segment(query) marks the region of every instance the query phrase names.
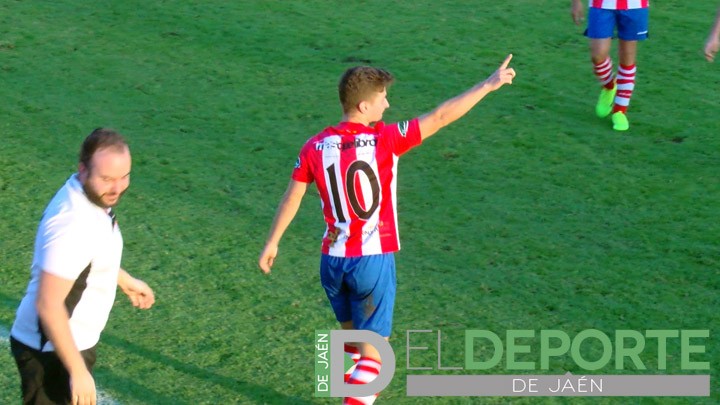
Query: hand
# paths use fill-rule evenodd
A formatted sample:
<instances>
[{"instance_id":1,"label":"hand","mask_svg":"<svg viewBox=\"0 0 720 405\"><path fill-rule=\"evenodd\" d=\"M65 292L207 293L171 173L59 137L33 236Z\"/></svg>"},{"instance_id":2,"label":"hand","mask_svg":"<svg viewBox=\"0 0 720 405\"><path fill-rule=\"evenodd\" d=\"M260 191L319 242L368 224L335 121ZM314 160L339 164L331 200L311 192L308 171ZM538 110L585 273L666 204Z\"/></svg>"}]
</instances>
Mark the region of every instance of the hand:
<instances>
[{"instance_id":1,"label":"hand","mask_svg":"<svg viewBox=\"0 0 720 405\"><path fill-rule=\"evenodd\" d=\"M264 274L270 273L272 267L275 259L278 253L278 246L275 244L267 244L261 253L260 258L259 256L258 264Z\"/></svg>"},{"instance_id":2,"label":"hand","mask_svg":"<svg viewBox=\"0 0 720 405\"><path fill-rule=\"evenodd\" d=\"M151 288L146 283L141 280L128 276L120 286L122 290L129 298L133 306L142 309L149 309L154 304L155 300L154 294Z\"/></svg>"},{"instance_id":3,"label":"hand","mask_svg":"<svg viewBox=\"0 0 720 405\"><path fill-rule=\"evenodd\" d=\"M575 24L579 26L584 20L584 9L581 2L576 0L572 2L571 11L571 15L573 20Z\"/></svg>"},{"instance_id":4,"label":"hand","mask_svg":"<svg viewBox=\"0 0 720 405\"><path fill-rule=\"evenodd\" d=\"M95 405L97 400L95 383L93 377L87 369L84 369L70 374L71 402L72 405Z\"/></svg>"},{"instance_id":5,"label":"hand","mask_svg":"<svg viewBox=\"0 0 720 405\"><path fill-rule=\"evenodd\" d=\"M716 54L720 49L720 39L716 36L710 36L705 45L704 52L707 62L713 62Z\"/></svg>"},{"instance_id":6,"label":"hand","mask_svg":"<svg viewBox=\"0 0 720 405\"><path fill-rule=\"evenodd\" d=\"M514 55L509 54L501 65L499 69L495 71L492 75L485 80L484 84L488 86L490 91L494 91L506 84L512 84L512 81L516 74L513 68L508 68L508 65Z\"/></svg>"}]
</instances>

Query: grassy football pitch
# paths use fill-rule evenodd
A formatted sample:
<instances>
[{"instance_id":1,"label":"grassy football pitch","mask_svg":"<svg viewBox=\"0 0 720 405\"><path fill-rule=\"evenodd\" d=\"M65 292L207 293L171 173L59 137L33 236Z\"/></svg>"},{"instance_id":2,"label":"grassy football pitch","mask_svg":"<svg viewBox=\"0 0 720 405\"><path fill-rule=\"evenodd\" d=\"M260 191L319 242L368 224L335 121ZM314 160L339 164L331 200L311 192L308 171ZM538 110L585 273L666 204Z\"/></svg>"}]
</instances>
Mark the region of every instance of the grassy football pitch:
<instances>
[{"instance_id":1,"label":"grassy football pitch","mask_svg":"<svg viewBox=\"0 0 720 405\"><path fill-rule=\"evenodd\" d=\"M340 400L313 398L313 331L337 327L318 280L319 240L324 228L315 191L309 193L284 239L272 275L261 276L255 262L303 141L341 118L335 83L345 68L362 63L387 68L396 75L384 121L391 122L415 117L490 75L508 53L514 53L515 83L489 96L468 115L401 158L398 188L402 251L397 254L398 292L392 341L398 364L394 379L378 400L379 404L533 403L674 404L719 403L720 309L720 123L720 65L706 63L700 52L718 2L658 1L650 11L650 39L639 46L637 82L629 113L631 128L626 134L612 131L610 121L593 116L598 88L589 63L588 41L571 21L568 1L532 0L492 1L183 1L5 1L0 5L0 331L8 331L27 283L36 228L44 206L75 168L79 143L96 126L110 126L126 135L133 151L133 184L117 211L125 242L124 267L154 287L158 301L152 311L135 311L121 293L99 346L96 382L105 395L120 404L332 404ZM667 370L658 370L658 350L651 341L641 356L647 369L607 367L591 373L578 368L567 355L535 374L711 374L710 398L410 398L405 395L406 330L443 330L443 365L462 365L464 330L560 329L571 335L586 329L599 329L611 335L617 330L710 330L705 352L692 358L710 362L710 371L682 371L678 340L668 343ZM5 339L0 341L0 404L18 403L19 379ZM516 374L501 365L483 374ZM538 349L533 342L533 352L519 358L535 362ZM416 361L434 362L431 352Z\"/></svg>"}]
</instances>

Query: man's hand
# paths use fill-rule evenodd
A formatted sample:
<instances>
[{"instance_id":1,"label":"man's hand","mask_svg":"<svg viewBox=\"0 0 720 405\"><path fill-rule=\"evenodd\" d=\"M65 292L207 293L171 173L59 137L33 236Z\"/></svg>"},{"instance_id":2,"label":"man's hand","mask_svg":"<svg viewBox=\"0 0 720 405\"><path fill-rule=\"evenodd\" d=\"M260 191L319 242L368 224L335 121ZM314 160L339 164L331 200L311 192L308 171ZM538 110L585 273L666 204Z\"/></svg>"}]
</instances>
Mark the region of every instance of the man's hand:
<instances>
[{"instance_id":1,"label":"man's hand","mask_svg":"<svg viewBox=\"0 0 720 405\"><path fill-rule=\"evenodd\" d=\"M267 274L271 272L271 268L278 253L278 246L275 244L267 244L261 253L259 257L258 264L263 273Z\"/></svg>"},{"instance_id":2,"label":"man's hand","mask_svg":"<svg viewBox=\"0 0 720 405\"><path fill-rule=\"evenodd\" d=\"M95 405L97 399L95 383L93 378L89 371L85 368L70 373L71 403L73 405Z\"/></svg>"},{"instance_id":3,"label":"man's hand","mask_svg":"<svg viewBox=\"0 0 720 405\"><path fill-rule=\"evenodd\" d=\"M512 54L509 54L503 62L498 70L497 70L489 77L485 80L484 84L488 87L489 91L494 91L506 84L512 84L512 81L516 74L513 68L508 68L508 64L509 64L513 56Z\"/></svg>"},{"instance_id":4,"label":"man's hand","mask_svg":"<svg viewBox=\"0 0 720 405\"><path fill-rule=\"evenodd\" d=\"M720 49L720 40L717 36L711 35L708 39L705 45L704 52L706 58L708 62L713 62L715 56Z\"/></svg>"},{"instance_id":5,"label":"man's hand","mask_svg":"<svg viewBox=\"0 0 720 405\"><path fill-rule=\"evenodd\" d=\"M571 7L571 15L573 20L575 24L579 26L584 20L584 8L580 0L573 0Z\"/></svg>"},{"instance_id":6,"label":"man's hand","mask_svg":"<svg viewBox=\"0 0 720 405\"><path fill-rule=\"evenodd\" d=\"M126 273L126 276L120 278L118 284L122 290L129 298L132 303L132 305L140 309L149 309L154 304L155 300L154 294L151 288L143 281L135 278Z\"/></svg>"}]
</instances>

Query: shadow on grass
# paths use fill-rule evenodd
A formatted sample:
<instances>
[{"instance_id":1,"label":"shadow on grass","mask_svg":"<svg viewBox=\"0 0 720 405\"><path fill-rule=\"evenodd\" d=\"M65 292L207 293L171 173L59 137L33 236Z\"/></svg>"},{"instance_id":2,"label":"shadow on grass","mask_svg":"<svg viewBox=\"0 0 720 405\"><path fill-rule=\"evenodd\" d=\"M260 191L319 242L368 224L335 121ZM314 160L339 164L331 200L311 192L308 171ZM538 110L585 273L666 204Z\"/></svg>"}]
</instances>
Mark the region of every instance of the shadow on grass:
<instances>
[{"instance_id":1,"label":"shadow on grass","mask_svg":"<svg viewBox=\"0 0 720 405\"><path fill-rule=\"evenodd\" d=\"M110 334L104 333L101 338L100 344L110 346L118 350L142 357L148 361L171 368L179 372L201 380L203 384L210 384L222 387L243 397L243 402L278 404L288 404L309 405L313 402L297 397L284 395L270 388L214 373L191 364L187 364L117 336ZM155 404L181 404L190 403L180 398L172 397L146 386L145 382L153 381L145 376L140 376L135 379L131 379L117 375L110 369L103 366L100 358L94 373L102 377L104 387L127 398L133 398L132 402ZM0 292L0 322L9 328L14 318L14 311L20 302Z\"/></svg>"},{"instance_id":2,"label":"shadow on grass","mask_svg":"<svg viewBox=\"0 0 720 405\"><path fill-rule=\"evenodd\" d=\"M185 363L113 335L103 334L101 344L110 346L140 356L149 361L169 367L179 372L193 377L203 381L203 383L216 385L243 396L248 400L255 402L276 404L311 404L311 402L298 397L289 397L270 388L214 373L191 364ZM154 403L167 403L163 401Z\"/></svg>"},{"instance_id":3,"label":"shadow on grass","mask_svg":"<svg viewBox=\"0 0 720 405\"><path fill-rule=\"evenodd\" d=\"M102 390L111 389L110 394L117 393L125 398L132 398L132 403L161 404L190 404L188 402L176 397L163 394L146 386L138 381L146 381L150 384L153 382L147 378L134 378L132 379L114 374L110 369L102 367L95 367L93 374L98 377L98 381L103 380ZM123 403L119 398L115 398L119 403Z\"/></svg>"}]
</instances>

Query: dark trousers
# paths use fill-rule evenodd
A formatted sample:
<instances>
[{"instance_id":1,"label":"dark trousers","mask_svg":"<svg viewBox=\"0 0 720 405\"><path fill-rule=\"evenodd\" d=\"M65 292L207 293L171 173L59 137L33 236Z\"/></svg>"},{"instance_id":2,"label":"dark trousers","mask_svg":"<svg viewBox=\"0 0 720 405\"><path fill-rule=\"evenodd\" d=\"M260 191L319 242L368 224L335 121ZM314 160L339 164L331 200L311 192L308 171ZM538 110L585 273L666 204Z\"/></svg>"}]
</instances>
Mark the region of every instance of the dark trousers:
<instances>
[{"instance_id":1,"label":"dark trousers","mask_svg":"<svg viewBox=\"0 0 720 405\"><path fill-rule=\"evenodd\" d=\"M42 352L29 347L11 337L10 340L12 353L15 359L21 378L23 404L45 405L58 404L70 404L71 396L69 374L55 352ZM95 347L80 352L89 371L91 371L96 359Z\"/></svg>"}]
</instances>

